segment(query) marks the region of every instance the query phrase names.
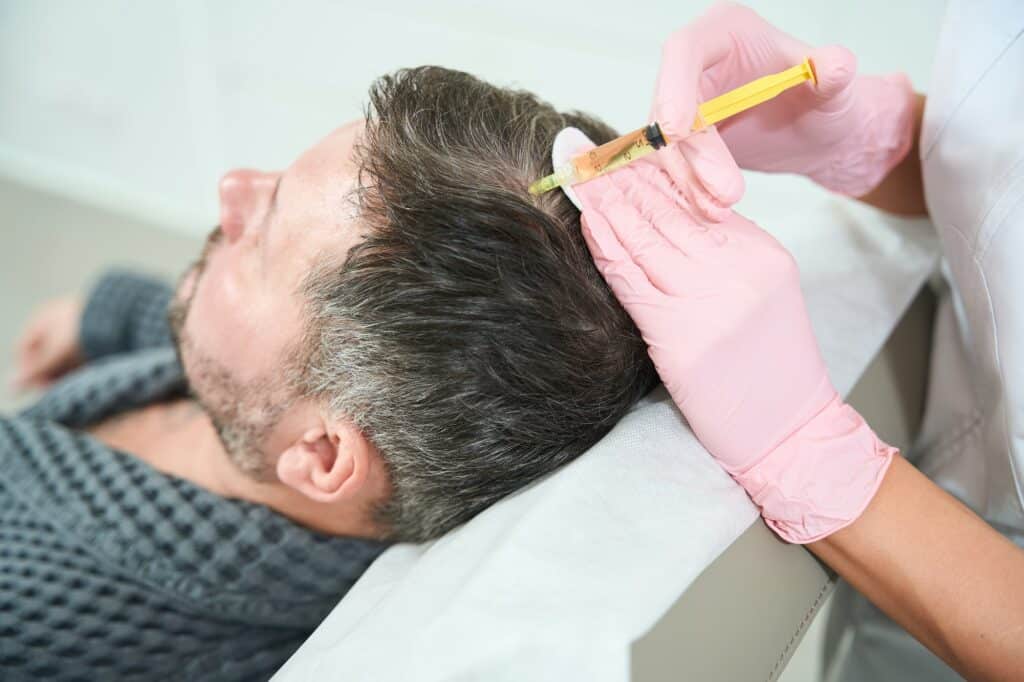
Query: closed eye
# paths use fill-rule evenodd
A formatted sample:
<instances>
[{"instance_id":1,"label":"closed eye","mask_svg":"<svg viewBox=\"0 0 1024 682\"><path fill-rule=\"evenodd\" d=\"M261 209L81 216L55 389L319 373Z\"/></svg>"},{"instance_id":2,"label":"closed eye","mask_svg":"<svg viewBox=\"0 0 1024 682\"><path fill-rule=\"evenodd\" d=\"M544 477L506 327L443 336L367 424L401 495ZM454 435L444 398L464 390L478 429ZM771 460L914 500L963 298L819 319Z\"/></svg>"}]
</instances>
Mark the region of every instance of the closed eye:
<instances>
[{"instance_id":1,"label":"closed eye","mask_svg":"<svg viewBox=\"0 0 1024 682\"><path fill-rule=\"evenodd\" d=\"M261 234L263 242L261 250L261 270L265 279L267 271L267 260L269 256L268 252L269 232L277 213L278 195L283 175L279 175L273 191L269 208L264 218L264 225Z\"/></svg>"}]
</instances>

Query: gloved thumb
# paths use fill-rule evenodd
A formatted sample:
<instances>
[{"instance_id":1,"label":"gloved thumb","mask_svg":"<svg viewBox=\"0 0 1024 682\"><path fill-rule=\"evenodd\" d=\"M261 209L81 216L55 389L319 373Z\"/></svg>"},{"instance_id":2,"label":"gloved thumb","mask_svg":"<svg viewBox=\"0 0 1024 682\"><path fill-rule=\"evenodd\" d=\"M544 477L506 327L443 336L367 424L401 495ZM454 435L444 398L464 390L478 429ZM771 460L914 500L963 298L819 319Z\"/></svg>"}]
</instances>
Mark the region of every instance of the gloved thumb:
<instances>
[{"instance_id":1,"label":"gloved thumb","mask_svg":"<svg viewBox=\"0 0 1024 682\"><path fill-rule=\"evenodd\" d=\"M693 134L658 152L657 161L672 179L675 185L685 198L688 209L697 216L715 222L722 222L731 216L731 207L742 197L745 187L744 180L740 170L717 130L713 126Z\"/></svg>"},{"instance_id":2,"label":"gloved thumb","mask_svg":"<svg viewBox=\"0 0 1024 682\"><path fill-rule=\"evenodd\" d=\"M827 46L812 50L809 56L816 80L814 91L821 99L831 99L844 90L853 80L856 75L857 65L857 60L854 54L846 48L839 46Z\"/></svg>"},{"instance_id":3,"label":"gloved thumb","mask_svg":"<svg viewBox=\"0 0 1024 682\"><path fill-rule=\"evenodd\" d=\"M651 110L650 120L658 122L663 132L671 143L677 141L690 134L697 114L700 78L708 58L693 42L686 31L680 31L670 37L663 47Z\"/></svg>"}]
</instances>

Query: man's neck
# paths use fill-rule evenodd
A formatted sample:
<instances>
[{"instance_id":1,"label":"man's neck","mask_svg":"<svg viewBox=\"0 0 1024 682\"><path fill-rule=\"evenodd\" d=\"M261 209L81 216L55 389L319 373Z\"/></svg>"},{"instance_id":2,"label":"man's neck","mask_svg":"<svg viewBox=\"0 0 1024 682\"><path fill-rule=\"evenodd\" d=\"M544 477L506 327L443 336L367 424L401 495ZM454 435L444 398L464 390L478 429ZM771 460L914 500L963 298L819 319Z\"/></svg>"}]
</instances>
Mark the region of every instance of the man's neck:
<instances>
[{"instance_id":1,"label":"man's neck","mask_svg":"<svg viewBox=\"0 0 1024 682\"><path fill-rule=\"evenodd\" d=\"M328 535L380 539L381 532L367 521L370 515L365 505L358 503L345 503L329 504L315 501L278 481L266 482L259 481L244 473L230 460L207 415L200 413L208 434L202 458L205 464L203 476L212 483L221 487L227 492L224 496L248 501L266 506L297 523L311 529ZM206 488L205 481L193 481Z\"/></svg>"},{"instance_id":2,"label":"man's neck","mask_svg":"<svg viewBox=\"0 0 1024 682\"><path fill-rule=\"evenodd\" d=\"M238 482L238 498L267 506L301 525L328 535L381 540L383 534L371 524L364 520L370 516L369 510L364 507L353 504L326 504L312 500L280 482L266 483L256 481L235 470L241 478Z\"/></svg>"},{"instance_id":3,"label":"man's neck","mask_svg":"<svg viewBox=\"0 0 1024 682\"><path fill-rule=\"evenodd\" d=\"M178 400L151 405L124 413L88 429L94 437L123 452L131 453L160 471L189 481L221 497L244 500L266 506L301 525L328 535L369 538L380 538L382 534L369 522L365 502L330 504L316 502L278 481L264 483L247 476L230 460L207 414L192 400Z\"/></svg>"}]
</instances>

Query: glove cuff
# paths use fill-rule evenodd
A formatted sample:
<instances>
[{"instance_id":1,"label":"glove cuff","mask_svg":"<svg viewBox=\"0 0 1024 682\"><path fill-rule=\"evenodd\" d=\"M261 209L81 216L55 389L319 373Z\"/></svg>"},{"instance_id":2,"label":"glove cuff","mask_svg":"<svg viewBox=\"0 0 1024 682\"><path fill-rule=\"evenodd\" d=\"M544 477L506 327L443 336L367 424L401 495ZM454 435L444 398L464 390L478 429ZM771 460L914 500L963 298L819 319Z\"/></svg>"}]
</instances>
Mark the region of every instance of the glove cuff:
<instances>
[{"instance_id":1,"label":"glove cuff","mask_svg":"<svg viewBox=\"0 0 1024 682\"><path fill-rule=\"evenodd\" d=\"M843 144L844 150L854 150L810 175L817 183L835 192L853 197L861 197L877 187L892 170L906 157L914 142L916 98L912 85L905 74L897 73L884 76L858 76L852 85L854 101L872 103L862 114L866 119L859 122L858 129L865 131L865 136L854 145Z\"/></svg>"},{"instance_id":2,"label":"glove cuff","mask_svg":"<svg viewBox=\"0 0 1024 682\"><path fill-rule=\"evenodd\" d=\"M753 467L735 477L759 507L766 522L780 537L791 543L804 544L819 540L849 525L861 515L876 493L897 450L881 441L857 412L837 397L822 411Z\"/></svg>"}]
</instances>

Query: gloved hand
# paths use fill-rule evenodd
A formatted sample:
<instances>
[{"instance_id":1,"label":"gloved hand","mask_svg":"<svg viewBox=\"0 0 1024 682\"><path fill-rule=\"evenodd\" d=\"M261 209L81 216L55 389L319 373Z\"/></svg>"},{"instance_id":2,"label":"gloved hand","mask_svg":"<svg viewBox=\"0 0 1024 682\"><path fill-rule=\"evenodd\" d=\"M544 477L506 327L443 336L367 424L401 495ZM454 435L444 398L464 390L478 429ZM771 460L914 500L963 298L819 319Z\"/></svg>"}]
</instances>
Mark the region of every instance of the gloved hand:
<instances>
[{"instance_id":1,"label":"gloved hand","mask_svg":"<svg viewBox=\"0 0 1024 682\"><path fill-rule=\"evenodd\" d=\"M699 215L683 186L699 181L690 174L677 179L645 158L615 172L573 187L583 206L583 234L602 275L639 328L663 382L698 438L761 508L766 521L786 540L804 544L824 537L857 519L877 490L895 450L881 442L854 409L844 404L831 384L805 308L797 267L789 253L769 234L733 211L716 225ZM686 165L677 147L668 147L659 156L675 155Z\"/></svg>"},{"instance_id":2,"label":"gloved hand","mask_svg":"<svg viewBox=\"0 0 1024 682\"><path fill-rule=\"evenodd\" d=\"M751 170L804 174L830 190L852 196L861 196L872 190L907 153L912 143L915 96L906 75L857 76L854 54L841 47L812 48L777 29L749 8L724 2L673 34L664 46L651 118L659 122L671 141L687 135L695 119L698 104L760 77L784 70L810 57L818 85L804 84L716 125L738 165ZM719 156L687 152L688 140L681 147L699 177L718 172L729 162ZM732 186L718 187L712 183L709 188L720 204L731 205L735 200Z\"/></svg>"}]
</instances>

